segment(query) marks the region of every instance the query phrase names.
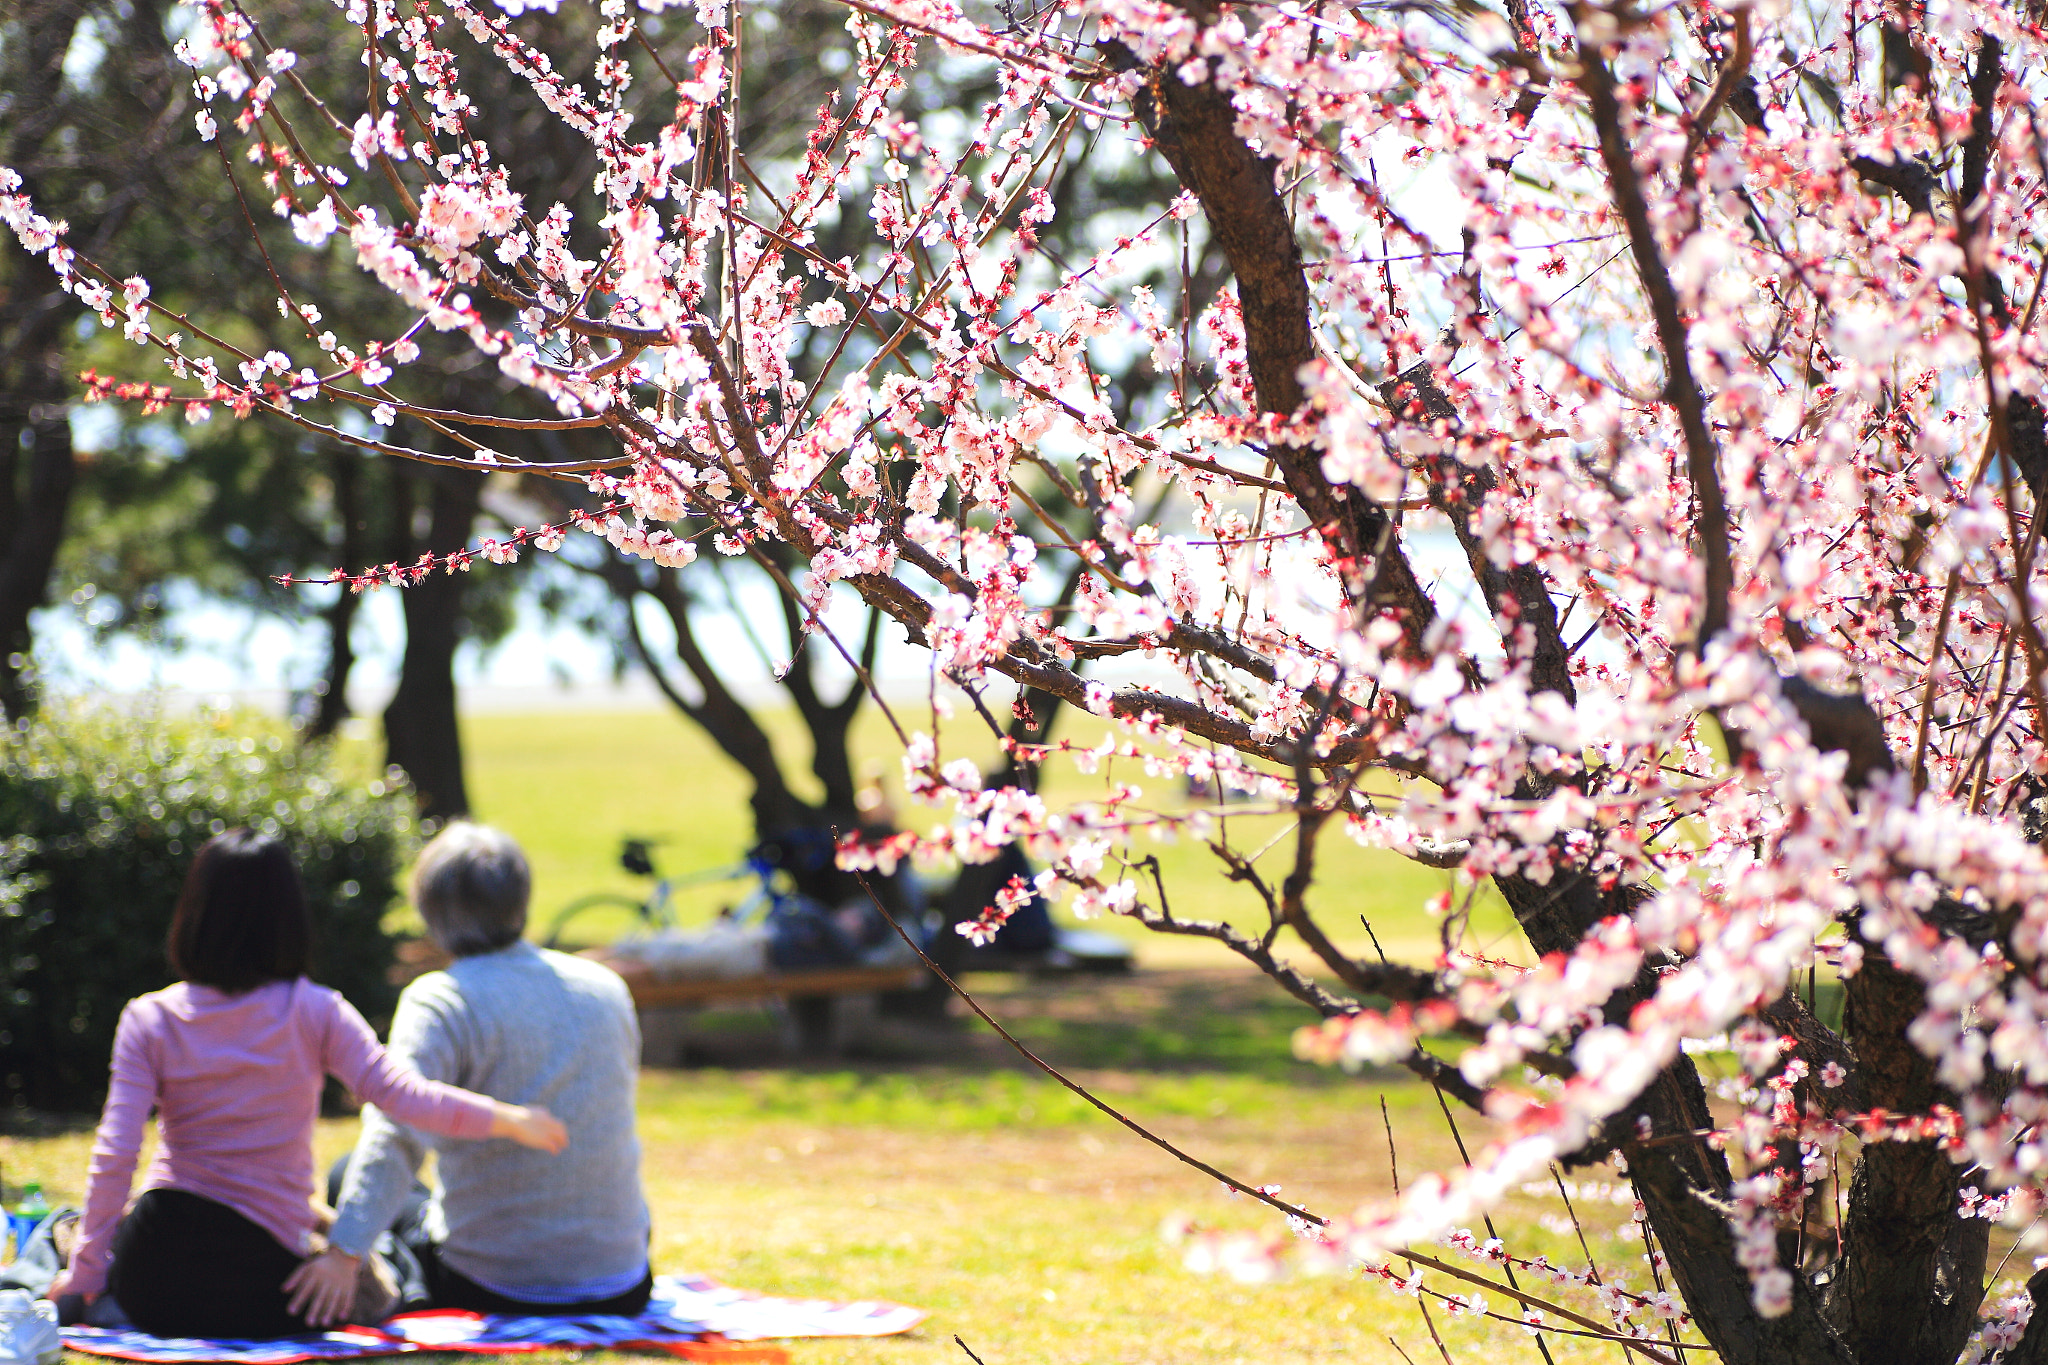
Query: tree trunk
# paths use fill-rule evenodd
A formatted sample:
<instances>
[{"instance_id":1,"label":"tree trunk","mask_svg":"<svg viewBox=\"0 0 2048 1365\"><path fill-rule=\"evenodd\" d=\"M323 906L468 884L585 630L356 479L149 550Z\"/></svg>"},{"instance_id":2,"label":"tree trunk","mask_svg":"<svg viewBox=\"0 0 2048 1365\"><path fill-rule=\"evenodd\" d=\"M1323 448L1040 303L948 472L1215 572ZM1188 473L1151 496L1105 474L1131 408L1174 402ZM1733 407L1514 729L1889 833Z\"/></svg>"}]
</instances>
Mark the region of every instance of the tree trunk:
<instances>
[{"instance_id":1,"label":"tree trunk","mask_svg":"<svg viewBox=\"0 0 2048 1365\"><path fill-rule=\"evenodd\" d=\"M650 585L639 579L635 567L615 561L608 567L608 580L627 614L628 630L643 663L671 703L702 728L720 749L746 772L754 787L750 802L758 839L802 822L810 810L785 783L769 736L727 686L694 636L691 599L674 568L656 568ZM647 648L632 614L637 595L645 591L667 614L675 635L675 654L702 694L700 702L689 702Z\"/></svg>"},{"instance_id":2,"label":"tree trunk","mask_svg":"<svg viewBox=\"0 0 2048 1365\"><path fill-rule=\"evenodd\" d=\"M0 707L9 718L26 714L34 705L29 614L47 602L51 572L63 534L76 475L68 418L72 389L66 373L62 331L66 299L44 260L29 256L9 232L0 242L0 386L0 543ZM63 60L86 9L77 0L49 0L26 12L26 47L8 65L10 79L20 83L14 92L15 124L3 147L7 164L24 169L57 123ZM23 190L34 197L41 187L26 175Z\"/></svg>"},{"instance_id":3,"label":"tree trunk","mask_svg":"<svg viewBox=\"0 0 2048 1365\"><path fill-rule=\"evenodd\" d=\"M1679 1058L1609 1130L1610 1140L1630 1150L1630 1175L1699 1328L1724 1359L1744 1365L1847 1365L1856 1358L1821 1312L1818 1297L1797 1281L1791 1313L1764 1319L1752 1306L1748 1278L1733 1258L1733 1236L1718 1206L1728 1198L1730 1178L1725 1158L1701 1144L1673 1140L1711 1124L1703 1087L1689 1059ZM1262 409L1285 416L1295 414L1305 399L1299 372L1315 355L1308 317L1309 290L1292 219L1275 183L1276 164L1251 149L1235 130L1238 113L1229 95L1208 81L1190 84L1169 68L1142 89L1133 101L1158 150L1198 199L1236 280L1245 326L1247 362ZM1341 562L1347 595L1360 612L1398 619L1411 639L1421 637L1436 615L1383 509L1366 496L1330 486L1314 448L1275 443L1269 452L1295 498ZM1543 886L1513 875L1494 878L1535 951L1570 953L1593 923L1614 909L1591 879L1579 874ZM1542 659L1541 684L1570 696L1571 684L1560 654ZM1647 975L1612 1005L1623 1010L1655 987ZM1651 1147L1632 1141L1639 1117L1662 1142ZM1208 0L1192 0L1185 6L1198 23L1213 16ZM1522 600L1530 585L1505 581L1497 585L1504 596ZM1120 67L1133 63L1130 52L1110 44L1107 55Z\"/></svg>"},{"instance_id":4,"label":"tree trunk","mask_svg":"<svg viewBox=\"0 0 2048 1365\"><path fill-rule=\"evenodd\" d=\"M412 780L423 817L442 823L468 813L453 666L459 642L464 575L436 570L402 592L407 638L399 685L384 714L388 762L402 768ZM482 480L465 472L439 468L402 480L425 483L429 498L429 523L423 551L438 557L462 549L467 543L478 508ZM411 498L398 501L409 513Z\"/></svg>"},{"instance_id":5,"label":"tree trunk","mask_svg":"<svg viewBox=\"0 0 2048 1365\"><path fill-rule=\"evenodd\" d=\"M708 656L694 634L693 600L676 569L646 569L614 558L601 571L623 610L627 635L638 659L671 704L706 733L752 780L751 808L757 845L774 853L800 893L830 906L865 899L860 880L838 868L828 845L834 831L843 836L860 826L850 745L851 725L864 696L857 680L837 701L819 697L807 657L797 656L782 683L796 703L813 742L812 769L826 792L823 802L815 806L791 791L769 735L718 673L720 661ZM701 695L693 702L662 660L655 657L633 614L642 593L658 604L667 616L675 634L674 656ZM868 882L894 913L907 908L896 877L869 876ZM879 620L872 616L862 646L862 667L871 671L879 644ZM804 639L787 603L784 608L793 651Z\"/></svg>"},{"instance_id":6,"label":"tree trunk","mask_svg":"<svg viewBox=\"0 0 2048 1365\"><path fill-rule=\"evenodd\" d=\"M308 731L308 738L321 738L333 734L350 714L346 692L355 657L350 634L359 603L359 595L345 586L339 587L336 602L323 614L328 628L328 658L316 712ZM353 573L363 569L364 541L360 502L360 469L357 457L345 450L336 452L332 459L335 514L339 525L339 565Z\"/></svg>"},{"instance_id":7,"label":"tree trunk","mask_svg":"<svg viewBox=\"0 0 2048 1365\"><path fill-rule=\"evenodd\" d=\"M1956 1360L1976 1323L1990 1234L1989 1222L1957 1214L1964 1169L1931 1141L1867 1143L1859 1152L1843 1227L1842 1255L1827 1289L1826 1309L1862 1360L1911 1365L1947 1365ZM1906 1038L1906 1029L1926 1008L1924 983L1898 969L1882 952L1872 951L1845 985L1844 1035L1857 1060L1858 1105L1921 1114L1937 1103L1956 1104L1956 1097L1936 1083L1934 1064Z\"/></svg>"},{"instance_id":8,"label":"tree trunk","mask_svg":"<svg viewBox=\"0 0 2048 1365\"><path fill-rule=\"evenodd\" d=\"M5 308L18 319L27 312L20 332L11 339L0 367L0 673L0 707L11 718L34 709L30 613L48 602L50 577L62 538L77 473L67 412L70 386L66 381L55 277L41 260L28 258L9 237L5 249L12 258Z\"/></svg>"},{"instance_id":9,"label":"tree trunk","mask_svg":"<svg viewBox=\"0 0 2048 1365\"><path fill-rule=\"evenodd\" d=\"M613 579L631 619L634 591L644 591L663 607L676 634L675 654L702 692L702 700L690 704L649 653L636 625L630 625L643 662L672 703L698 724L751 778L755 786L750 800L756 845L788 873L798 892L831 906L857 896L859 885L837 868L828 848L831 829L851 830L856 814L849 797L843 815L809 804L788 787L768 733L726 686L714 660L705 654L693 631L690 597L674 569L657 569L651 588L635 577ZM803 694L790 684L800 670L794 667L784 684L797 696L816 745L838 745L843 758L846 736L843 724L835 735L819 728L822 718L815 707L802 704Z\"/></svg>"},{"instance_id":10,"label":"tree trunk","mask_svg":"<svg viewBox=\"0 0 2048 1365\"><path fill-rule=\"evenodd\" d=\"M855 782L849 744L850 727L863 699L862 685L856 678L840 700L827 703L818 692L816 666L820 651L833 648L821 638L813 641L804 631L804 609L785 595L779 596L791 661L782 683L795 702L813 741L812 769L824 792L818 814L849 829L858 822ZM873 669L881 614L871 608L863 642L863 668ZM794 570L794 562L781 555L779 565L786 574Z\"/></svg>"}]
</instances>

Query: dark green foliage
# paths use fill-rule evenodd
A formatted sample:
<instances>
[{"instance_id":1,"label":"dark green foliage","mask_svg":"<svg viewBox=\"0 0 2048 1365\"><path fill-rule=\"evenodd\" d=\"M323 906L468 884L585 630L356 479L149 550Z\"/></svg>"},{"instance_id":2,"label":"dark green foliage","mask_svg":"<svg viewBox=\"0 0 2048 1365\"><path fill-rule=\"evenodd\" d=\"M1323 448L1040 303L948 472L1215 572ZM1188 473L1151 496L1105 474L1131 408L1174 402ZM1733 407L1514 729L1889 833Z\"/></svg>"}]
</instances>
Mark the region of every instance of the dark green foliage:
<instances>
[{"instance_id":1,"label":"dark green foliage","mask_svg":"<svg viewBox=\"0 0 2048 1365\"><path fill-rule=\"evenodd\" d=\"M381 923L397 895L397 874L413 852L414 822L409 795L367 775L345 776L326 745L301 747L271 722L224 712L185 718L51 707L28 728L0 732L0 868L0 1103L61 1111L94 1109L103 1098L115 1026L126 1000L172 982L162 943L191 855L215 831L243 823L285 839L298 861L317 927L313 978L341 990L376 1026L385 1023L397 992L387 979L393 944Z\"/></svg>"}]
</instances>

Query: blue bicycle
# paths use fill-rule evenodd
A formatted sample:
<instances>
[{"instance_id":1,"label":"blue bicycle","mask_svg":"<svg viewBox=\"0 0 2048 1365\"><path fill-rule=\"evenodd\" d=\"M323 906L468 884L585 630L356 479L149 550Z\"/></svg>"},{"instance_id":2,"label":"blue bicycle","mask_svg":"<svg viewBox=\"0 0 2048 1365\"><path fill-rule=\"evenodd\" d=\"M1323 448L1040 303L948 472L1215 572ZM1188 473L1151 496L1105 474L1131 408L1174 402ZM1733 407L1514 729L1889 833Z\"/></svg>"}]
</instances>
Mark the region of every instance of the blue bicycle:
<instances>
[{"instance_id":1,"label":"blue bicycle","mask_svg":"<svg viewBox=\"0 0 2048 1365\"><path fill-rule=\"evenodd\" d=\"M634 876L656 878L648 895L640 900L619 892L597 892L575 899L556 914L542 943L549 948L561 948L569 926L593 909L625 909L649 931L679 930L675 896L679 890L711 883L752 879L757 885L724 915L739 924L762 924L766 930L768 963L779 971L858 965L891 965L908 954L889 922L870 902L855 901L833 908L797 891L791 865L800 858L831 857L829 838L822 842L800 833L757 845L740 863L678 877L660 877L653 859L654 840L630 836L621 842L620 866Z\"/></svg>"}]
</instances>

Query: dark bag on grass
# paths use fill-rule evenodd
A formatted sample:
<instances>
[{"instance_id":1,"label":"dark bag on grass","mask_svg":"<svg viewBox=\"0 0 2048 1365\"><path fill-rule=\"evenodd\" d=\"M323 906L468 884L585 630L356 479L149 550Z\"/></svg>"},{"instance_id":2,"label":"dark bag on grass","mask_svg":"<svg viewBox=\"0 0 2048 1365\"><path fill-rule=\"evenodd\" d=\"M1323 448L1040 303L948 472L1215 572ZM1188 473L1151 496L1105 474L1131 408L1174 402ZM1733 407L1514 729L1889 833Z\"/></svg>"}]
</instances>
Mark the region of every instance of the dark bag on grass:
<instances>
[{"instance_id":1,"label":"dark bag on grass","mask_svg":"<svg viewBox=\"0 0 2048 1365\"><path fill-rule=\"evenodd\" d=\"M789 895L771 906L764 921L768 934L768 961L773 968L784 971L850 966L860 960L860 946L846 931L837 915L807 897Z\"/></svg>"}]
</instances>

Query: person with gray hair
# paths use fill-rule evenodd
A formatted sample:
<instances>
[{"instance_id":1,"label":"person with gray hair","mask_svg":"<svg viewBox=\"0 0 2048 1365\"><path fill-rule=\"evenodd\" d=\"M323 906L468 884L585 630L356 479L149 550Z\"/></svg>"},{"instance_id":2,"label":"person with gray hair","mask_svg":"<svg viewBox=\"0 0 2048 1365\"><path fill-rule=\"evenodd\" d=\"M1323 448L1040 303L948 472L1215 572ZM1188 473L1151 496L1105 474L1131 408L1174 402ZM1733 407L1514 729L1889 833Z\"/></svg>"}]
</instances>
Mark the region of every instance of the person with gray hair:
<instances>
[{"instance_id":1,"label":"person with gray hair","mask_svg":"<svg viewBox=\"0 0 2048 1365\"><path fill-rule=\"evenodd\" d=\"M458 822L443 830L423 851L413 876L413 899L434 941L455 959L447 969L415 979L399 999L391 1031L390 1053L422 1074L516 1104L543 1104L568 1125L568 1154L539 1163L509 1142L442 1143L366 1105L361 1134L341 1183L329 1248L303 1291L307 1302L345 1312L342 1287L354 1285L356 1264L406 1210L427 1150L435 1149L440 1187L400 1230L401 1240L416 1253L431 1306L486 1312L551 1315L638 1314L651 1293L648 1209L641 1189L634 1105L640 1044L636 1016L625 983L608 968L523 941L531 877L524 855L508 834L482 825Z\"/></svg>"}]
</instances>

